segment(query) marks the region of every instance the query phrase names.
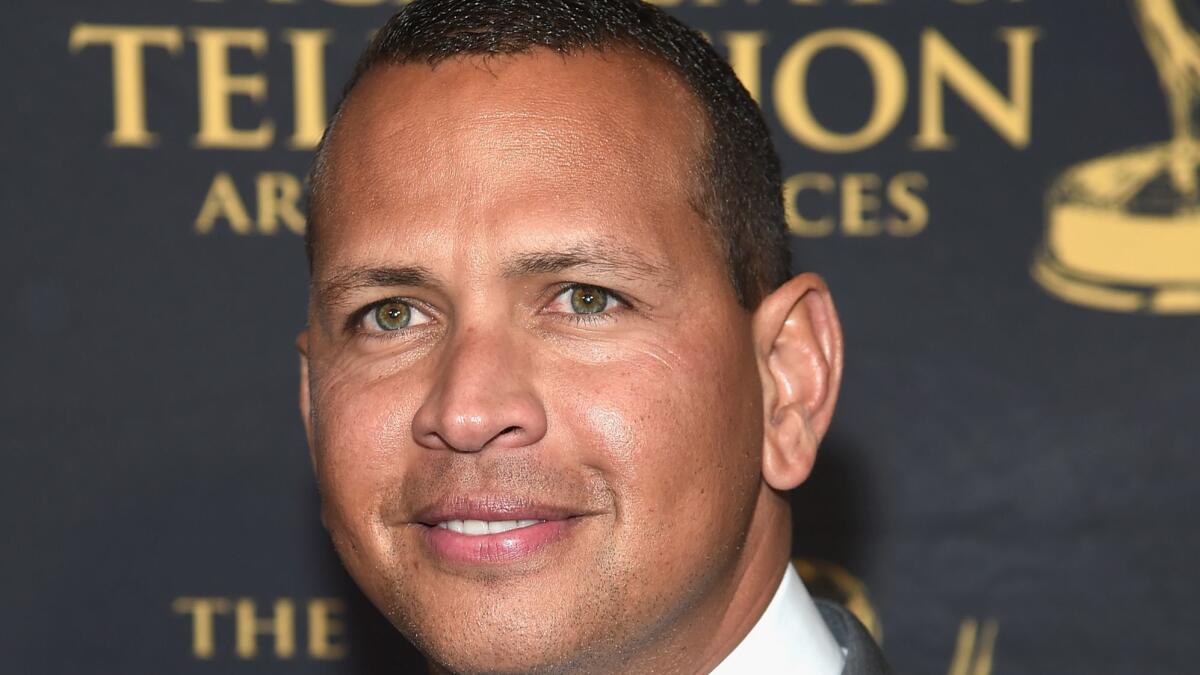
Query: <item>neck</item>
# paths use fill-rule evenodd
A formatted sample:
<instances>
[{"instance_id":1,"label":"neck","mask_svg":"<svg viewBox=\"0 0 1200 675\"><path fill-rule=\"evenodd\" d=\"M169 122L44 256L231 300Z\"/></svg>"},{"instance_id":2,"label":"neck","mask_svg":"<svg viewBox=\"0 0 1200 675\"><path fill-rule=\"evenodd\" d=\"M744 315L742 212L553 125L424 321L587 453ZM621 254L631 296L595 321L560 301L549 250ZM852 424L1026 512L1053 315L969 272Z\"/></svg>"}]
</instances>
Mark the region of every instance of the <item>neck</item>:
<instances>
[{"instance_id":1,"label":"neck","mask_svg":"<svg viewBox=\"0 0 1200 675\"><path fill-rule=\"evenodd\" d=\"M772 598L790 561L791 547L791 510L783 495L764 485L760 491L755 517L748 535L741 562L728 603L718 615L719 622L714 632L704 636L702 644L708 648L692 653L704 653L705 657L690 671L707 672L714 668L739 645L761 617Z\"/></svg>"}]
</instances>

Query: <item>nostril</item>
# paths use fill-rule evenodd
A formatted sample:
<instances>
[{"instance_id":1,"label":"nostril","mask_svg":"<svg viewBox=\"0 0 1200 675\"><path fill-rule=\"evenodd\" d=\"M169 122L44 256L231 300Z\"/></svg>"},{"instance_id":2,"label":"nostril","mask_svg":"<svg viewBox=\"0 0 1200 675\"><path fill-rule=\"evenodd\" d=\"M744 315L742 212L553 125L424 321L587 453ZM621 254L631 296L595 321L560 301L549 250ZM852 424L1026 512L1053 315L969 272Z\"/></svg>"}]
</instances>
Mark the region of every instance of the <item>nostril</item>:
<instances>
[{"instance_id":1,"label":"nostril","mask_svg":"<svg viewBox=\"0 0 1200 675\"><path fill-rule=\"evenodd\" d=\"M423 438L428 447L439 449L450 449L452 446L442 435L436 432L429 432L424 435Z\"/></svg>"},{"instance_id":2,"label":"nostril","mask_svg":"<svg viewBox=\"0 0 1200 675\"><path fill-rule=\"evenodd\" d=\"M521 438L525 433L524 428L519 425L513 425L505 428L500 431L493 436L484 444L483 448L499 446L506 447L512 446L521 442Z\"/></svg>"}]
</instances>

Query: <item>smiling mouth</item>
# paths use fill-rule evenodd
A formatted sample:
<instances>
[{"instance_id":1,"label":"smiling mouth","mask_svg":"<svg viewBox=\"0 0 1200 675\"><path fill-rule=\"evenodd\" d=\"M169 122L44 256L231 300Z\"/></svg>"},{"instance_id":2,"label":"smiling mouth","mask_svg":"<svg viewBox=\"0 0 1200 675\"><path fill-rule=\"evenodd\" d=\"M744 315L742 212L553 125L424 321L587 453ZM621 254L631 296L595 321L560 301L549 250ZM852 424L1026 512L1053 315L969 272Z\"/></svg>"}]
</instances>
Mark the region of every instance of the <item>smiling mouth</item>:
<instances>
[{"instance_id":1,"label":"smiling mouth","mask_svg":"<svg viewBox=\"0 0 1200 675\"><path fill-rule=\"evenodd\" d=\"M577 536L591 512L574 506L540 503L529 499L507 495L466 496L446 498L417 512L409 522L418 526L424 550L435 560L464 569L478 569L479 564L491 569L494 565L533 559L548 554L550 550L566 545Z\"/></svg>"},{"instance_id":2,"label":"smiling mouth","mask_svg":"<svg viewBox=\"0 0 1200 675\"><path fill-rule=\"evenodd\" d=\"M512 563L539 555L541 551L566 542L578 531L578 525L582 518L567 517L547 520L529 518L508 520L459 519L440 520L433 524L422 524L422 538L427 550L435 559L449 564L464 565L473 568L478 565L490 566L500 563Z\"/></svg>"},{"instance_id":3,"label":"smiling mouth","mask_svg":"<svg viewBox=\"0 0 1200 675\"><path fill-rule=\"evenodd\" d=\"M433 526L467 536L481 536L491 534L499 534L515 530L526 528L546 522L545 520L532 519L487 521L470 519L466 520L451 520L438 522Z\"/></svg>"}]
</instances>

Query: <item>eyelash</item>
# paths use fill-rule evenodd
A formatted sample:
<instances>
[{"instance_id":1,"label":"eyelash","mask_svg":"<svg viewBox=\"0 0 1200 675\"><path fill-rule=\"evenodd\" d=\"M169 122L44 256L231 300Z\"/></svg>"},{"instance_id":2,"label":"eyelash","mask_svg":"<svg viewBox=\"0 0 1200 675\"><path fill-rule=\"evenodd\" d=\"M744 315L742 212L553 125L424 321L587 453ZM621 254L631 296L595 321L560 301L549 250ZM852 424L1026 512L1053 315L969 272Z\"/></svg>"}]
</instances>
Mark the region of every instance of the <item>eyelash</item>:
<instances>
[{"instance_id":1,"label":"eyelash","mask_svg":"<svg viewBox=\"0 0 1200 675\"><path fill-rule=\"evenodd\" d=\"M349 317L347 327L351 333L372 339L386 339L406 332L410 329L405 328L394 331L373 332L363 329L363 322L368 315L384 305L392 303L402 303L417 311L430 315L431 313L412 300L404 297L389 297L374 302L359 309ZM616 313L611 309L591 314L583 313L553 312L564 320L577 325L594 325L601 322L617 320ZM603 292L621 308L628 309L632 306L622 295L608 288L592 284L574 282L558 286L551 299L556 299L565 293L580 288L594 288Z\"/></svg>"},{"instance_id":2,"label":"eyelash","mask_svg":"<svg viewBox=\"0 0 1200 675\"><path fill-rule=\"evenodd\" d=\"M552 299L556 299L566 293L579 288L593 288L603 292L617 304L615 308L595 313L581 313L557 312L556 314L562 315L563 319L577 325L593 325L607 321L616 321L618 314L614 310L618 308L628 309L632 306L622 295L606 287L592 284L574 282L560 285L553 294Z\"/></svg>"},{"instance_id":3,"label":"eyelash","mask_svg":"<svg viewBox=\"0 0 1200 675\"><path fill-rule=\"evenodd\" d=\"M347 329L349 333L370 339L390 339L402 334L408 333L411 329L421 327L424 323L417 326L403 328L393 331L384 331L376 332L367 330L363 326L366 317L383 305L398 303L406 305L412 310L428 316L432 321L432 314L422 304L407 298L398 296L385 298L369 304L357 310L351 314L347 321Z\"/></svg>"}]
</instances>

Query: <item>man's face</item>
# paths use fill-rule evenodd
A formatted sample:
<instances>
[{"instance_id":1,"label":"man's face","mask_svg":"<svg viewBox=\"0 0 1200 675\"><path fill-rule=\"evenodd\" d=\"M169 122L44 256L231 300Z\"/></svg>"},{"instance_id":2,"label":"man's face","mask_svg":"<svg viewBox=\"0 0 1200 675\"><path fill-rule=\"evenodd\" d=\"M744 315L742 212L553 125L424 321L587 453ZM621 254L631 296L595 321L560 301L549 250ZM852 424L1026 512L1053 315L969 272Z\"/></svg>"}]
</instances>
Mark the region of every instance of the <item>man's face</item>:
<instances>
[{"instance_id":1,"label":"man's face","mask_svg":"<svg viewBox=\"0 0 1200 675\"><path fill-rule=\"evenodd\" d=\"M644 59L612 51L565 57L548 53L379 68L358 84L333 135L321 192L303 403L323 499L323 518L350 573L378 607L434 660L458 670L597 664L596 658L633 655L669 632L682 616L727 597L761 484L762 398L747 313L737 304L719 248L689 199L697 190L692 168L704 134L698 106L678 81Z\"/></svg>"}]
</instances>

